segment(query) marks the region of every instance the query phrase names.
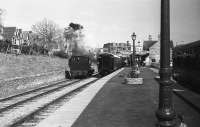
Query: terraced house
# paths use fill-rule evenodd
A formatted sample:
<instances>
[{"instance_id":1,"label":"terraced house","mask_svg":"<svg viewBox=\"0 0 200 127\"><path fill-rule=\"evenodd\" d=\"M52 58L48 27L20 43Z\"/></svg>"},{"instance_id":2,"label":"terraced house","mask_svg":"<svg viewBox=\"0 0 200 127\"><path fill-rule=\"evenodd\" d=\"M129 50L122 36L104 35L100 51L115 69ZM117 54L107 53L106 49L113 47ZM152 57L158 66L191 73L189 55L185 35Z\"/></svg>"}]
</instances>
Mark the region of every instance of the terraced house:
<instances>
[{"instance_id":1,"label":"terraced house","mask_svg":"<svg viewBox=\"0 0 200 127\"><path fill-rule=\"evenodd\" d=\"M20 50L20 46L23 42L22 29L18 29L17 27L3 27L3 40L11 41L12 42L12 46L10 48L11 52L15 53L19 53L21 52Z\"/></svg>"},{"instance_id":2,"label":"terraced house","mask_svg":"<svg viewBox=\"0 0 200 127\"><path fill-rule=\"evenodd\" d=\"M11 52L15 53L19 53L21 52L20 49L20 45L23 44L30 45L33 40L34 37L32 31L22 31L22 29L18 29L17 27L3 27L2 32L2 36L3 40L12 42L12 46L10 47L11 51Z\"/></svg>"}]
</instances>

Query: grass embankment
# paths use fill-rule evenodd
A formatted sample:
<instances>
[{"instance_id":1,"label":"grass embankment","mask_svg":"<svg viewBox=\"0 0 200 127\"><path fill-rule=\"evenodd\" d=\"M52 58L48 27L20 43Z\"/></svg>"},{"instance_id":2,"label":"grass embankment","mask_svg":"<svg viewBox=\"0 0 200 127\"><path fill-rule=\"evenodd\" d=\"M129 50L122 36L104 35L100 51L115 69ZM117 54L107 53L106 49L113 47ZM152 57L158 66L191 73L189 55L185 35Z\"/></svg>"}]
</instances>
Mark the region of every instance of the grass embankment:
<instances>
[{"instance_id":1,"label":"grass embankment","mask_svg":"<svg viewBox=\"0 0 200 127\"><path fill-rule=\"evenodd\" d=\"M25 77L32 76L38 74L46 73L56 71L61 71L65 69L66 66L67 68L67 59L63 59L55 57L41 56L22 55L19 55L17 56L13 54L6 54L0 53L0 81L14 78L19 77Z\"/></svg>"}]
</instances>

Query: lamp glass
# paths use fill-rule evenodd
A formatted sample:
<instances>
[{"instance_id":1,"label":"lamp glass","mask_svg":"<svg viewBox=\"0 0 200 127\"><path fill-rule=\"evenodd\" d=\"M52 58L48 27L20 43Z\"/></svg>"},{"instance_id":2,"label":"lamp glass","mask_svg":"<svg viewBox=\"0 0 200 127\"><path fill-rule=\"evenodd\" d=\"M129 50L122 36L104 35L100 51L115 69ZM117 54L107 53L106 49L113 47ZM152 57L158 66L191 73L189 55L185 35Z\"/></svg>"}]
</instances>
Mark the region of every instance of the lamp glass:
<instances>
[{"instance_id":1,"label":"lamp glass","mask_svg":"<svg viewBox=\"0 0 200 127\"><path fill-rule=\"evenodd\" d=\"M132 40L136 40L136 34L134 33L131 35L132 39Z\"/></svg>"}]
</instances>

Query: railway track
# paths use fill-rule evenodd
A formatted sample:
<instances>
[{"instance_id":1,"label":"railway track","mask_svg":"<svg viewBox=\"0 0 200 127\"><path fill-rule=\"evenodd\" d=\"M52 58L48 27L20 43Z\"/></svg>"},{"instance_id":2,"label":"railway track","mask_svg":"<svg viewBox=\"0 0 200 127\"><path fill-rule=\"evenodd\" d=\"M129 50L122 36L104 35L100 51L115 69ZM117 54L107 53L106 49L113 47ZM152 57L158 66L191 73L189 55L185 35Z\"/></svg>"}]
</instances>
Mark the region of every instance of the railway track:
<instances>
[{"instance_id":1,"label":"railway track","mask_svg":"<svg viewBox=\"0 0 200 127\"><path fill-rule=\"evenodd\" d=\"M20 93L6 97L2 98L0 98L0 102L7 101L7 100L11 100L12 98L16 98L16 97L25 95L30 93L35 92L39 90L44 89L50 87L54 87L52 86L58 85L62 83L67 83L67 80L63 79L65 80L61 80L54 82L53 82L50 84L48 84L44 86L30 90L22 93Z\"/></svg>"},{"instance_id":2,"label":"railway track","mask_svg":"<svg viewBox=\"0 0 200 127\"><path fill-rule=\"evenodd\" d=\"M45 118L44 113L46 116L48 112L52 112L64 103L68 101L72 95L76 94L78 92L90 84L98 80L97 78L87 78L89 79L80 80L62 81L52 85L46 86L33 90L27 91L27 92L12 96L2 99L0 99L0 127L25 126L31 126L36 125L38 121Z\"/></svg>"}]
</instances>

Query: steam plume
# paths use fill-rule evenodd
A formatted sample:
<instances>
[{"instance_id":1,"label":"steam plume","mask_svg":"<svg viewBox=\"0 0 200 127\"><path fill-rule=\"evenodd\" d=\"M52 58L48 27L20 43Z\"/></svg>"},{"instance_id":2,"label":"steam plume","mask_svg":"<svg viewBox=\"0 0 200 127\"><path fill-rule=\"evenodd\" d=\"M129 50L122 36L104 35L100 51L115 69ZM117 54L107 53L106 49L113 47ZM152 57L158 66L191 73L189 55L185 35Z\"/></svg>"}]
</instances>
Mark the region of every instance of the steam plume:
<instances>
[{"instance_id":1,"label":"steam plume","mask_svg":"<svg viewBox=\"0 0 200 127\"><path fill-rule=\"evenodd\" d=\"M87 53L87 52L84 46L84 40L83 42L84 34L82 33L83 29L83 26L79 24L74 23L70 23L68 28L66 28L64 34L67 41L69 43L68 50L72 52L72 55L86 55Z\"/></svg>"}]
</instances>

